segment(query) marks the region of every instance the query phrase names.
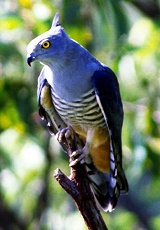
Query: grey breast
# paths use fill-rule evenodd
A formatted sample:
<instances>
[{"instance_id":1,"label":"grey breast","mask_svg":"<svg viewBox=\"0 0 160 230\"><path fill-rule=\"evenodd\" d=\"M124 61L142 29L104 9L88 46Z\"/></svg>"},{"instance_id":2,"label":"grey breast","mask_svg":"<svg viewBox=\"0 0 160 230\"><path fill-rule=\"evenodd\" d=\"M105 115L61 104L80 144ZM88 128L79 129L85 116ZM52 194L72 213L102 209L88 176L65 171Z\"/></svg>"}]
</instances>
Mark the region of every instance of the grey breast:
<instances>
[{"instance_id":1,"label":"grey breast","mask_svg":"<svg viewBox=\"0 0 160 230\"><path fill-rule=\"evenodd\" d=\"M96 126L104 127L106 126L104 118L96 99L96 96L93 90L93 89L86 93L81 96L78 100L74 100L74 98L72 102L65 101L67 100L61 99L52 89L52 97L54 104L55 107L57 111L62 118L67 124L78 125Z\"/></svg>"}]
</instances>

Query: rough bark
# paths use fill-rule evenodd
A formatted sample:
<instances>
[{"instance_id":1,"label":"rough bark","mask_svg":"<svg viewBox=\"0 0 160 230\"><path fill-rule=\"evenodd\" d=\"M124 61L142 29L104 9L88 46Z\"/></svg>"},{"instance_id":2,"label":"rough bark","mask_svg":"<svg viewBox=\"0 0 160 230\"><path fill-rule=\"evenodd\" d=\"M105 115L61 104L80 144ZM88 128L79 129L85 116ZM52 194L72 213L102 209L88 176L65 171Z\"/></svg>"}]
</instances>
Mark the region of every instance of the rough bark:
<instances>
[{"instance_id":1,"label":"rough bark","mask_svg":"<svg viewBox=\"0 0 160 230\"><path fill-rule=\"evenodd\" d=\"M54 176L61 186L74 200L76 204L76 205L84 219L85 223L89 230L105 230L109 229L107 228L98 208L97 208L95 200L92 192L90 187L85 166L86 165L82 164L79 163L72 167L71 168L71 173L70 177L68 177L62 173L63 172L59 169L55 170L54 175ZM76 142L70 138L66 140L65 141L67 148L68 155L71 156L72 152L76 150L77 148ZM71 161L73 160L72 158Z\"/></svg>"}]
</instances>

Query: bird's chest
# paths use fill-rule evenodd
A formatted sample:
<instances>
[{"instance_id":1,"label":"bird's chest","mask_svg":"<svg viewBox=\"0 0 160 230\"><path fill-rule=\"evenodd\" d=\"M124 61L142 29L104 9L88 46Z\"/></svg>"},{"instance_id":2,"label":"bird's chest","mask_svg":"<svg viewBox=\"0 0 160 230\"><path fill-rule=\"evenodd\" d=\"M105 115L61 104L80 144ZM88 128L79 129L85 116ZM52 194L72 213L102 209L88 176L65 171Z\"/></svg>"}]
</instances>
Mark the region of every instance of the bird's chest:
<instances>
[{"instance_id":1,"label":"bird's chest","mask_svg":"<svg viewBox=\"0 0 160 230\"><path fill-rule=\"evenodd\" d=\"M80 126L84 129L95 126L99 126L101 127L105 126L105 123L103 115L97 102L95 94L93 90L93 89L82 95L78 99L70 101L65 100L61 98L52 90L52 96L55 108L64 121L69 125L76 126Z\"/></svg>"}]
</instances>

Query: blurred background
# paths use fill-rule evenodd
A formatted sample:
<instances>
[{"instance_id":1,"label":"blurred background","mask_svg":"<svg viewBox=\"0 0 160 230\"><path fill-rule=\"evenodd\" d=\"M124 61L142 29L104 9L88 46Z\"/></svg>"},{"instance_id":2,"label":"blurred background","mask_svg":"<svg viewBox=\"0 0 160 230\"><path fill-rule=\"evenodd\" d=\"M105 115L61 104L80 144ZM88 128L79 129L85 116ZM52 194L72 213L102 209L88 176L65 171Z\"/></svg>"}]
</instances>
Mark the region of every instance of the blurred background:
<instances>
[{"instance_id":1,"label":"blurred background","mask_svg":"<svg viewBox=\"0 0 160 230\"><path fill-rule=\"evenodd\" d=\"M160 229L160 0L154 0L50 0L0 0L0 230L86 230L85 225L71 198L62 189L52 176L55 168L59 168L69 176L68 156L61 150L54 137L50 136L37 112L37 100L36 96L37 78L42 68L38 62L33 64L31 69L26 63L26 46L35 37L49 29L56 11L60 13L62 24L69 36L77 41L85 47L98 59L109 66L116 74L119 81L124 107L125 117L123 129L123 161L130 188L128 196L121 196L116 209L111 213L101 213L110 230L142 230L146 229L156 230Z\"/></svg>"}]
</instances>

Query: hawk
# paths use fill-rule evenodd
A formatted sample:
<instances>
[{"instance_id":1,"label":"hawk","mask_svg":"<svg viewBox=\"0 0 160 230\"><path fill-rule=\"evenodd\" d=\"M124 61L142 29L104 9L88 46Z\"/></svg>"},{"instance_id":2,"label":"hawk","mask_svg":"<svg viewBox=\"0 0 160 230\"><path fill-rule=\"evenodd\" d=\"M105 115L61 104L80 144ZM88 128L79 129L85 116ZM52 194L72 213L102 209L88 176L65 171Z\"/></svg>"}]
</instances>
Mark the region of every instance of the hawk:
<instances>
[{"instance_id":1,"label":"hawk","mask_svg":"<svg viewBox=\"0 0 160 230\"><path fill-rule=\"evenodd\" d=\"M94 57L83 47L75 41L70 38L62 27L59 22L59 14L57 13L54 18L50 30L37 37L30 42L27 49L27 61L30 66L34 60L39 60L44 66L38 79L38 99L40 110L40 115L46 119L51 130L54 134L58 133L57 137L60 143L64 135L68 138L74 130L79 137L83 144L83 148L74 152L72 156L76 156L76 160L69 165L73 166L78 162L83 162L86 166L90 183L95 196L102 209L106 211L112 211L116 205L120 194L125 194L128 190L128 184L122 166L122 150L121 133L123 121L123 108L117 79L113 71L108 67L100 62Z\"/></svg>"}]
</instances>

